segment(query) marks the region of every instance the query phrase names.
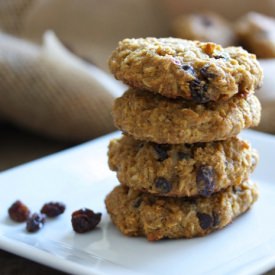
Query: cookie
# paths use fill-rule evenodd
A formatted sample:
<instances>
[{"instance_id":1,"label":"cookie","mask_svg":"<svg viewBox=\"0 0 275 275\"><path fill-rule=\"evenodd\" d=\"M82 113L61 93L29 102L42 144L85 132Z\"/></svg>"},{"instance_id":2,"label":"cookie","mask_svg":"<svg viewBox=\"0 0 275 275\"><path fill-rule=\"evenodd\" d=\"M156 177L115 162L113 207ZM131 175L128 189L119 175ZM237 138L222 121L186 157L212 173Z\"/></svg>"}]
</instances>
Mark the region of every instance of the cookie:
<instances>
[{"instance_id":1,"label":"cookie","mask_svg":"<svg viewBox=\"0 0 275 275\"><path fill-rule=\"evenodd\" d=\"M235 34L231 25L229 22L219 15L213 12L200 12L202 13L186 14L182 15L178 17L173 21L172 26L172 31L175 37L186 39L203 41L208 42L213 42L219 44L223 46L230 46L234 45L236 41Z\"/></svg>"},{"instance_id":2,"label":"cookie","mask_svg":"<svg viewBox=\"0 0 275 275\"><path fill-rule=\"evenodd\" d=\"M109 165L110 169L117 172L117 176L121 184L126 185L133 189L163 196L197 196L199 195L207 197L233 184L238 185L248 179L249 175L254 169L258 161L258 155L247 142L235 137L222 141L206 143L184 144L177 145L159 144L148 142L138 141L129 136L123 136L122 138L111 140L109 147Z\"/></svg>"},{"instance_id":3,"label":"cookie","mask_svg":"<svg viewBox=\"0 0 275 275\"><path fill-rule=\"evenodd\" d=\"M124 186L117 186L107 197L105 201L108 213L109 213L113 222L123 234L130 236L146 236L148 240L153 241L165 238L189 238L206 235L229 224L234 219L241 214L247 211L256 200L258 196L256 185L249 182L245 182L237 187L231 187L222 192L217 193L208 198L200 198L193 199L179 198L159 197L148 194L135 191Z\"/></svg>"},{"instance_id":4,"label":"cookie","mask_svg":"<svg viewBox=\"0 0 275 275\"><path fill-rule=\"evenodd\" d=\"M205 103L211 101L227 100L237 94L243 94L253 93L255 89L261 85L263 76L262 70L255 56L251 54L239 47L233 47L223 48L219 45L212 43L205 43L197 41L193 41L174 38L141 38L139 39L126 39L120 42L117 49L113 53L109 60L109 66L111 71L117 79L121 80L126 84L134 88L143 89L164 95L164 96L174 98L179 97L199 103Z\"/></svg>"},{"instance_id":5,"label":"cookie","mask_svg":"<svg viewBox=\"0 0 275 275\"><path fill-rule=\"evenodd\" d=\"M247 49L257 55L258 58L275 58L275 19L255 12L250 12L240 19L236 24L235 28L237 33L239 37L240 43Z\"/></svg>"},{"instance_id":6,"label":"cookie","mask_svg":"<svg viewBox=\"0 0 275 275\"><path fill-rule=\"evenodd\" d=\"M261 107L257 98L253 95L249 95L247 98L236 96L225 102L216 103L210 102L206 104L198 104L180 99L171 99L141 90L130 89L121 97L116 99L113 108L113 116L115 124L119 129L131 135L136 139L151 141L162 144L164 143L175 144L203 142L208 142L216 140L223 140L237 135L242 129L258 125L260 118Z\"/></svg>"}]
</instances>

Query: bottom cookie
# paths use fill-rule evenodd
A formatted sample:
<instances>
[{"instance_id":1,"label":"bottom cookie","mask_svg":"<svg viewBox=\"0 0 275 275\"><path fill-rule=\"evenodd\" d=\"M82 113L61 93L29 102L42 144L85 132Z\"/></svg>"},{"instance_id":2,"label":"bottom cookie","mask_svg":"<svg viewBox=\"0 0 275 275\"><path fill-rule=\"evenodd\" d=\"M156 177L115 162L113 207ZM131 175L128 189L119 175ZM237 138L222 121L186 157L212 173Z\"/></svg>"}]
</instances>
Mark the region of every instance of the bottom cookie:
<instances>
[{"instance_id":1,"label":"bottom cookie","mask_svg":"<svg viewBox=\"0 0 275 275\"><path fill-rule=\"evenodd\" d=\"M246 182L236 187L234 186L222 192L217 193L208 198L197 197L192 199L184 198L159 197L137 191L124 186L118 186L107 196L105 201L107 210L110 215L113 222L123 234L130 236L146 236L148 240L153 241L165 238L189 238L206 235L216 230L224 227L238 216L247 211L250 207L258 198L258 193L256 184L250 182Z\"/></svg>"}]
</instances>

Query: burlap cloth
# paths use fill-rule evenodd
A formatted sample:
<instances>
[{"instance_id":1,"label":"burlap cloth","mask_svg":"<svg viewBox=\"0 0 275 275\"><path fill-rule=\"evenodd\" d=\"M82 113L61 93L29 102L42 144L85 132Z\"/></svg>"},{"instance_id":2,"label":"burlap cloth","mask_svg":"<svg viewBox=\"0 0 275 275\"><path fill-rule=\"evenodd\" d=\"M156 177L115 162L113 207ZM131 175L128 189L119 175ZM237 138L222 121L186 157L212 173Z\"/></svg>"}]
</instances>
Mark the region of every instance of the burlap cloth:
<instances>
[{"instance_id":1,"label":"burlap cloth","mask_svg":"<svg viewBox=\"0 0 275 275\"><path fill-rule=\"evenodd\" d=\"M234 19L250 9L274 15L275 7L274 1L247 0L211 0L207 1L197 0L107 0L0 0L0 60L0 171L96 137L114 130L110 112L113 99L124 91L125 87L116 81L108 74L106 61L117 41L126 37L168 36L171 19L177 14L202 9L208 9L220 12L229 18ZM5 252L0 250L0 274L60 274L62 273ZM262 91L265 104L270 106L264 120L262 129L275 133L275 126L268 122L273 115L273 105L272 80Z\"/></svg>"}]
</instances>

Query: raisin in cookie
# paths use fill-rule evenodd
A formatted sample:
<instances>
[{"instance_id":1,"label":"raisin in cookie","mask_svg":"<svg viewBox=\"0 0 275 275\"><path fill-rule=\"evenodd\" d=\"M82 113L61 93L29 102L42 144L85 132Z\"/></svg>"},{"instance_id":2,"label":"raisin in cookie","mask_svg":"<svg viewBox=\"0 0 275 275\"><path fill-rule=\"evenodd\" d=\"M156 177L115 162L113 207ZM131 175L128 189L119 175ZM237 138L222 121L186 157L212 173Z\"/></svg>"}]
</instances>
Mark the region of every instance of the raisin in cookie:
<instances>
[{"instance_id":1,"label":"raisin in cookie","mask_svg":"<svg viewBox=\"0 0 275 275\"><path fill-rule=\"evenodd\" d=\"M172 26L172 31L175 37L186 39L203 41L208 42L212 42L220 44L223 46L230 46L234 45L236 41L235 34L231 25L229 22L219 15L213 12L205 12L190 14L185 14L178 17L173 21Z\"/></svg>"},{"instance_id":2,"label":"raisin in cookie","mask_svg":"<svg viewBox=\"0 0 275 275\"><path fill-rule=\"evenodd\" d=\"M212 43L205 43L197 41L193 41L174 38L141 38L139 39L126 39L120 42L117 49L113 53L109 60L109 66L112 73L120 80L132 87L143 89L164 95L173 98L180 97L200 103L205 103L209 101L215 101L226 100L237 94L244 94L253 93L255 89L261 85L263 76L262 70L255 56L251 54L239 47L233 47L223 48L219 45Z\"/></svg>"},{"instance_id":3,"label":"raisin in cookie","mask_svg":"<svg viewBox=\"0 0 275 275\"><path fill-rule=\"evenodd\" d=\"M179 198L159 197L148 194L135 191L124 186L117 186L107 197L105 201L108 213L109 213L113 222L123 234L130 236L146 236L148 240L153 241L165 238L189 238L206 235L231 223L234 218L247 211L253 203L257 200L258 194L256 185L249 182L245 182L237 187L231 187L222 192L217 193L208 198L203 198L199 197L195 199Z\"/></svg>"},{"instance_id":4,"label":"raisin in cookie","mask_svg":"<svg viewBox=\"0 0 275 275\"><path fill-rule=\"evenodd\" d=\"M246 98L240 96L236 96L225 102L216 103L210 102L206 104L198 104L180 99L171 99L141 90L130 89L121 97L116 99L113 108L113 117L116 126L123 131L131 135L136 139L145 140L159 143L180 144L185 143L208 142L218 140L223 140L237 135L242 129L258 125L260 119L261 107L259 101L254 95L250 95Z\"/></svg>"},{"instance_id":5,"label":"raisin in cookie","mask_svg":"<svg viewBox=\"0 0 275 275\"><path fill-rule=\"evenodd\" d=\"M251 12L246 15L239 20L236 25L236 31L239 37L241 44L247 49L257 55L258 58L275 58L275 19L255 12Z\"/></svg>"},{"instance_id":6,"label":"raisin in cookie","mask_svg":"<svg viewBox=\"0 0 275 275\"><path fill-rule=\"evenodd\" d=\"M165 196L209 196L234 184L238 185L248 179L249 175L254 169L258 161L258 155L247 142L235 137L222 141L206 143L184 144L177 145L159 144L148 142L138 141L129 136L124 136L120 139L115 139L110 142L109 149L109 165L110 169L117 172L117 177L122 184L137 190Z\"/></svg>"}]
</instances>

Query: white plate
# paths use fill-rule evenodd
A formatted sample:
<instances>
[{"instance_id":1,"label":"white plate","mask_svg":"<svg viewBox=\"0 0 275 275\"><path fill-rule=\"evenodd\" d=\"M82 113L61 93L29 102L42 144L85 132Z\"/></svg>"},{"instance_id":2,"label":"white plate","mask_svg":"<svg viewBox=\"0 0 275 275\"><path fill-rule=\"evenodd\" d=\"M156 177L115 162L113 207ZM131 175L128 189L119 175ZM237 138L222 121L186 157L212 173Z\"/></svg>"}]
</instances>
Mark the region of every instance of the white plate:
<instances>
[{"instance_id":1,"label":"white plate","mask_svg":"<svg viewBox=\"0 0 275 275\"><path fill-rule=\"evenodd\" d=\"M74 148L10 170L0 174L0 248L41 263L70 273L81 274L226 274L255 274L268 270L275 266L275 172L274 164L275 148L275 138L270 136L246 130L242 136L250 140L260 153L261 161L252 179L258 181L261 194L260 198L253 208L226 228L203 238L150 242L143 238L131 238L121 235L111 223L105 209L104 200L107 193L118 183L114 173L110 172L107 166L107 159L106 154L108 141L118 133L101 138ZM34 211L38 211L44 202L55 200L66 202L67 208L66 212L56 220L48 221L40 232L33 234L26 233L24 225L19 225L10 221L7 216L7 209L15 199L20 199L28 205ZM103 218L98 229L86 234L76 234L72 231L70 221L70 214L75 210L82 207L87 207L103 213Z\"/></svg>"}]
</instances>

